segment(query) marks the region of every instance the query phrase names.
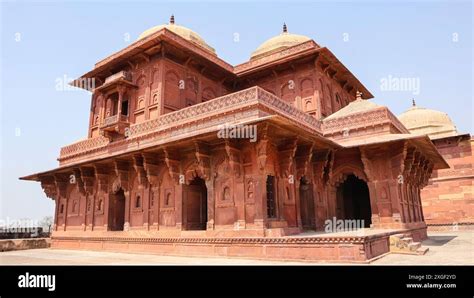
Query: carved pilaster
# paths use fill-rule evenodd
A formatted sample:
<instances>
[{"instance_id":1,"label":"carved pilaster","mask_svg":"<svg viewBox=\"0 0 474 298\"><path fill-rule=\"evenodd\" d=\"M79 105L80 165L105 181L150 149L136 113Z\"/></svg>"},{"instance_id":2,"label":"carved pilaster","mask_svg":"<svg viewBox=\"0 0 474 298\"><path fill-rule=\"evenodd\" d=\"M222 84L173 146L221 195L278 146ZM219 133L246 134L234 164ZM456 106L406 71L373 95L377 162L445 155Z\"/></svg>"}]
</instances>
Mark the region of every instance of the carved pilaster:
<instances>
[{"instance_id":1,"label":"carved pilaster","mask_svg":"<svg viewBox=\"0 0 474 298\"><path fill-rule=\"evenodd\" d=\"M199 175L205 180L209 180L211 177L210 155L210 151L209 146L207 143L199 141L195 141L194 143L195 147L195 154L197 162L197 170L199 171Z\"/></svg>"},{"instance_id":2,"label":"carved pilaster","mask_svg":"<svg viewBox=\"0 0 474 298\"><path fill-rule=\"evenodd\" d=\"M144 153L142 154L143 160L143 166L146 173L146 176L148 180L152 187L158 187L160 183L160 174L164 170L165 166L162 162L160 164L160 159L158 155L157 154L149 153Z\"/></svg>"},{"instance_id":3,"label":"carved pilaster","mask_svg":"<svg viewBox=\"0 0 474 298\"><path fill-rule=\"evenodd\" d=\"M168 168L169 173L171 177L175 184L179 184L180 169L180 165L179 152L177 152L177 150L169 148L165 148L164 150L165 156L165 162Z\"/></svg>"},{"instance_id":4,"label":"carved pilaster","mask_svg":"<svg viewBox=\"0 0 474 298\"><path fill-rule=\"evenodd\" d=\"M94 180L95 182L94 168L92 167L80 167L80 175L83 185L84 192L88 195L92 195L94 191Z\"/></svg>"},{"instance_id":5,"label":"carved pilaster","mask_svg":"<svg viewBox=\"0 0 474 298\"><path fill-rule=\"evenodd\" d=\"M257 158L258 168L260 172L264 172L266 165L268 152L269 148L268 131L268 125L263 125L259 130L259 140L257 144L256 143Z\"/></svg>"},{"instance_id":6,"label":"carved pilaster","mask_svg":"<svg viewBox=\"0 0 474 298\"><path fill-rule=\"evenodd\" d=\"M108 192L109 176L109 170L107 167L99 165L95 165L94 168L95 172L95 176L97 183L97 191L100 192Z\"/></svg>"},{"instance_id":7,"label":"carved pilaster","mask_svg":"<svg viewBox=\"0 0 474 298\"><path fill-rule=\"evenodd\" d=\"M59 173L58 174L54 174L54 178L57 191L57 193L60 197L65 198L67 197L67 187L69 183L69 177L67 174Z\"/></svg>"},{"instance_id":8,"label":"carved pilaster","mask_svg":"<svg viewBox=\"0 0 474 298\"><path fill-rule=\"evenodd\" d=\"M130 165L128 161L122 160L114 160L113 164L114 168L113 169L117 180L114 182L112 191L115 192L121 188L125 191L123 192L128 192L129 190L129 173Z\"/></svg>"},{"instance_id":9,"label":"carved pilaster","mask_svg":"<svg viewBox=\"0 0 474 298\"><path fill-rule=\"evenodd\" d=\"M279 154L280 176L284 178L288 177L290 175L297 147L297 138L292 138L294 139L291 139L279 146L278 150Z\"/></svg>"},{"instance_id":10,"label":"carved pilaster","mask_svg":"<svg viewBox=\"0 0 474 298\"><path fill-rule=\"evenodd\" d=\"M313 153L314 143L308 145L298 146L295 159L296 161L296 166L297 180L299 180L304 176L310 180L312 180L312 177L307 176L312 175L311 171L309 171L309 167L312 159Z\"/></svg>"},{"instance_id":11,"label":"carved pilaster","mask_svg":"<svg viewBox=\"0 0 474 298\"><path fill-rule=\"evenodd\" d=\"M85 189L80 170L79 168L74 168L73 171L73 177L70 177L70 182L76 184L77 187L80 194L85 195L86 195ZM71 180L72 178L72 182Z\"/></svg>"},{"instance_id":12,"label":"carved pilaster","mask_svg":"<svg viewBox=\"0 0 474 298\"><path fill-rule=\"evenodd\" d=\"M228 139L226 139L225 142L225 149L229 166L233 174L236 178L241 178L242 168L241 160L240 155L240 150L235 143Z\"/></svg>"},{"instance_id":13,"label":"carved pilaster","mask_svg":"<svg viewBox=\"0 0 474 298\"><path fill-rule=\"evenodd\" d=\"M141 190L142 189L146 187L148 182L147 177L146 171L145 171L143 158L141 154L136 154L134 155L133 156L133 167L137 175L138 182L138 186Z\"/></svg>"},{"instance_id":14,"label":"carved pilaster","mask_svg":"<svg viewBox=\"0 0 474 298\"><path fill-rule=\"evenodd\" d=\"M360 150L361 158L362 164L363 162L364 171L369 181L373 181L376 180L375 174L373 170L372 162L369 158L370 154L368 153L366 148L361 147Z\"/></svg>"}]
</instances>

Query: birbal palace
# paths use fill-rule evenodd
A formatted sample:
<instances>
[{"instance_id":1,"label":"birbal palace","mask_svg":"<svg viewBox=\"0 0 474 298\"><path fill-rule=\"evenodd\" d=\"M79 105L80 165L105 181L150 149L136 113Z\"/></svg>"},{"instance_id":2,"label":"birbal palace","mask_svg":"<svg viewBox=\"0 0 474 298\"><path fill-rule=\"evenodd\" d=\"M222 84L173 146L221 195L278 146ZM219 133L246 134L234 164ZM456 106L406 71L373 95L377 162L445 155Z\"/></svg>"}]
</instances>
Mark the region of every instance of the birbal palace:
<instances>
[{"instance_id":1,"label":"birbal palace","mask_svg":"<svg viewBox=\"0 0 474 298\"><path fill-rule=\"evenodd\" d=\"M414 105L397 117L386 107L371 102L372 94L330 50L305 36L290 33L285 24L281 33L261 44L244 63L233 66L218 57L215 50L193 31L176 23L172 15L170 23L145 30L135 42L95 64L94 68L70 84L93 81L92 93L87 138L61 148L57 168L20 178L40 182L45 194L55 202L52 248L143 252L170 255L236 257L287 260L366 262L394 251L423 254L425 250L420 244L430 229L467 229L473 226L473 139L469 133L459 133L451 120L445 113ZM326 225L338 221L359 223L358 229L328 232Z\"/></svg>"}]
</instances>

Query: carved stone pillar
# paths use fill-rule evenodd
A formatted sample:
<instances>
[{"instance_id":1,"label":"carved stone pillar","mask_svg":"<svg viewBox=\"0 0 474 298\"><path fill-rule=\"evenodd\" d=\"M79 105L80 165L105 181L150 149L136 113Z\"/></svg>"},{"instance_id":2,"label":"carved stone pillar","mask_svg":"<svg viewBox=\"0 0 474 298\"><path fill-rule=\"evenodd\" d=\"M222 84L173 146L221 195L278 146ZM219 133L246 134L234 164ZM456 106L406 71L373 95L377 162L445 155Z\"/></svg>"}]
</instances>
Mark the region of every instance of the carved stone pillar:
<instances>
[{"instance_id":1,"label":"carved stone pillar","mask_svg":"<svg viewBox=\"0 0 474 298\"><path fill-rule=\"evenodd\" d=\"M246 224L245 219L245 193L244 180L242 160L241 155L241 151L237 142L230 139L225 139L225 151L227 156L227 160L230 171L230 175L232 182L234 204L235 204L237 218L234 224L234 229L238 230L245 229Z\"/></svg>"},{"instance_id":2,"label":"carved stone pillar","mask_svg":"<svg viewBox=\"0 0 474 298\"><path fill-rule=\"evenodd\" d=\"M109 169L105 166L99 165L95 165L94 167L96 180L97 182L97 191L94 196L93 201L92 210L92 230L93 230L95 226L96 208L97 198L103 195L108 194L109 176ZM108 213L104 207L104 215ZM109 222L105 222L106 225Z\"/></svg>"},{"instance_id":3,"label":"carved stone pillar","mask_svg":"<svg viewBox=\"0 0 474 298\"><path fill-rule=\"evenodd\" d=\"M67 222L68 210L68 202L69 200L67 196L67 187L69 182L68 178L69 178L67 174L55 174L54 176L55 186L56 184L57 194L59 199L64 198L66 202L64 208L64 214L63 212L64 219L63 230L66 231Z\"/></svg>"},{"instance_id":4,"label":"carved stone pillar","mask_svg":"<svg viewBox=\"0 0 474 298\"><path fill-rule=\"evenodd\" d=\"M147 178L151 188L151 197L152 195L154 200L154 204L153 213L154 213L153 226L156 226L156 229L159 229L160 207L161 202L160 197L161 182L160 181L160 173L164 172L166 166L160 159L159 155L155 153L143 153L143 167L145 171Z\"/></svg>"},{"instance_id":5,"label":"carved stone pillar","mask_svg":"<svg viewBox=\"0 0 474 298\"><path fill-rule=\"evenodd\" d=\"M256 182L255 188L256 192L255 199L255 210L254 225L258 228L264 228L267 218L267 199L266 182L267 178L266 174L266 166L269 148L270 145L267 136L268 126L262 126L260 130L260 135L259 140L255 146L256 147L257 163L257 174L255 178Z\"/></svg>"},{"instance_id":6,"label":"carved stone pillar","mask_svg":"<svg viewBox=\"0 0 474 298\"><path fill-rule=\"evenodd\" d=\"M215 196L214 179L210 179L205 181L207 190L207 224L206 229L209 230L214 230L215 220Z\"/></svg>"},{"instance_id":7,"label":"carved stone pillar","mask_svg":"<svg viewBox=\"0 0 474 298\"><path fill-rule=\"evenodd\" d=\"M182 207L183 201L183 186L185 182L184 179L180 179L180 158L179 153L176 149L170 148L165 148L164 150L165 158L165 162L168 169L170 175L175 185L175 208L176 228L181 230L183 225L183 205Z\"/></svg>"}]
</instances>

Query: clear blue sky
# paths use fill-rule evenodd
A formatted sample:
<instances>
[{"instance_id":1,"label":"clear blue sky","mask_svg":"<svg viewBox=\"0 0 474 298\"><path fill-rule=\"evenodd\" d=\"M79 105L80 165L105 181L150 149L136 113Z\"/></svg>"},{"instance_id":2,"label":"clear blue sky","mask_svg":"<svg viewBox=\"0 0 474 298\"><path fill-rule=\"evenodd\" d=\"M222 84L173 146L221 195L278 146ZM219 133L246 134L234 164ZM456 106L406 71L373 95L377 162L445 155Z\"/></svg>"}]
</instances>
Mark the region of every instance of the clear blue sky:
<instances>
[{"instance_id":1,"label":"clear blue sky","mask_svg":"<svg viewBox=\"0 0 474 298\"><path fill-rule=\"evenodd\" d=\"M210 2L171 2L157 3L132 1L112 2L75 1L67 3L58 1L40 2L2 2L0 22L1 30L1 178L0 217L39 219L54 212L52 201L46 198L38 183L19 181L17 177L57 167L59 148L86 136L90 103L90 93L83 91L57 91L57 80L65 76L74 78L90 70L96 62L129 44L124 37L129 33L133 42L142 31L150 27L168 22L170 14L174 13L177 24L187 26L200 34L217 52L220 57L233 65L246 61L251 53L260 43L281 32L282 23L286 22L290 32L309 36L321 45L326 46L346 65L375 96L375 102L389 106L397 116L410 106L412 96L416 99L418 105L448 112L461 132L472 132L472 68L473 64L472 41L472 18L473 10L471 1L385 1L309 2L284 1L251 3L247 1L226 3ZM419 78L421 91L416 96L409 91L381 91L381 79L390 78ZM235 33L239 34L240 41L234 42Z\"/></svg>"}]
</instances>

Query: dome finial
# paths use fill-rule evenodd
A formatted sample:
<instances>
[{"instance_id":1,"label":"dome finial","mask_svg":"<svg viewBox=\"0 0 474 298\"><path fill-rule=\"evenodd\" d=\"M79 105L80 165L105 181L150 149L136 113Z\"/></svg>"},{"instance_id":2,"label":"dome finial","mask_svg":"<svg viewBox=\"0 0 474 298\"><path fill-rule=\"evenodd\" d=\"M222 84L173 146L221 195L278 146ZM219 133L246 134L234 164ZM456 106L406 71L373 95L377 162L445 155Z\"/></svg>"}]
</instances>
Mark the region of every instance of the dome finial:
<instances>
[{"instance_id":1,"label":"dome finial","mask_svg":"<svg viewBox=\"0 0 474 298\"><path fill-rule=\"evenodd\" d=\"M288 33L287 26L285 22L284 21L283 28L283 33Z\"/></svg>"},{"instance_id":2,"label":"dome finial","mask_svg":"<svg viewBox=\"0 0 474 298\"><path fill-rule=\"evenodd\" d=\"M415 99L413 97L412 99L412 106L415 107L416 105Z\"/></svg>"},{"instance_id":3,"label":"dome finial","mask_svg":"<svg viewBox=\"0 0 474 298\"><path fill-rule=\"evenodd\" d=\"M175 19L173 13L170 18L170 24L174 25L175 23Z\"/></svg>"},{"instance_id":4,"label":"dome finial","mask_svg":"<svg viewBox=\"0 0 474 298\"><path fill-rule=\"evenodd\" d=\"M362 91L361 93L358 89L356 92L356 100L362 100Z\"/></svg>"}]
</instances>

